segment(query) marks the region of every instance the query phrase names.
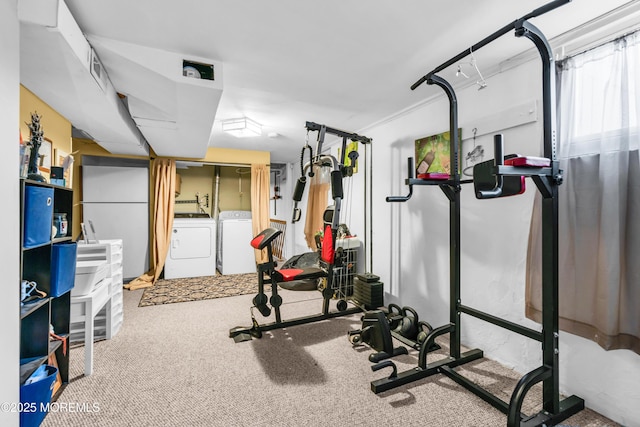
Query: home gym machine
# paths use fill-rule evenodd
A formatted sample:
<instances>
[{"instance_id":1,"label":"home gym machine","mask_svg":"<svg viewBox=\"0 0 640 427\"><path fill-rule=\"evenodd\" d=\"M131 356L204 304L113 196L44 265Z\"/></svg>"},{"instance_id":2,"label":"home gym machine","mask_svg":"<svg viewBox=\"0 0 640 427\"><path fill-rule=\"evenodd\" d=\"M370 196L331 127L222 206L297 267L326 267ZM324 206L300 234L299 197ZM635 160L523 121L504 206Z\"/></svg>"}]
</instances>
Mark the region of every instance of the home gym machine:
<instances>
[{"instance_id":1,"label":"home gym machine","mask_svg":"<svg viewBox=\"0 0 640 427\"><path fill-rule=\"evenodd\" d=\"M334 204L324 211L324 229L319 267L276 269L276 264L273 258L272 244L281 231L269 228L261 232L251 241L251 245L258 250L267 249L268 260L257 266L258 274L258 293L253 299L253 305L250 309L252 322L252 327L234 327L229 332L229 336L238 342L259 338L266 331L315 322L341 316L353 314L362 310L359 306L348 308L348 291L344 282L335 279L336 269L343 268L340 248L336 249L343 194L343 177L351 175L351 169L345 166L346 150L348 141L360 142L364 144L371 144L371 139L354 133L350 133L312 122L306 122L307 133L318 132L315 155L307 143L302 151L301 160L302 175L297 181L293 197L295 203L293 222L299 221L301 213L297 205L302 199L307 178L313 176L313 166L331 166L331 196ZM282 298L278 293L279 286L286 287L287 283L303 280L315 280L320 279L323 285L317 288L322 292L322 313L289 320L282 320L280 308L283 303ZM340 160L329 154L323 154L323 145L326 134L334 135L342 138ZM260 325L255 317L254 308L265 317L271 316L272 310L275 314L275 322ZM330 300L338 298L337 311L330 311ZM308 163L303 166L302 156L307 148L310 152ZM271 297L267 296L264 288L271 283Z\"/></svg>"},{"instance_id":2,"label":"home gym machine","mask_svg":"<svg viewBox=\"0 0 640 427\"><path fill-rule=\"evenodd\" d=\"M451 162L451 176L444 181L413 179L413 164L409 160L408 196L386 198L390 202L404 202L410 199L414 185L438 185L450 201L450 322L433 330L425 339L419 352L418 367L399 373L391 360L385 360L371 368L376 371L388 367L392 368L391 376L371 382L372 391L379 393L439 373L447 376L506 414L508 426L553 426L585 408L583 399L573 395L560 401L559 390L558 276L558 188L562 181L562 174L556 156L555 70L551 48L540 30L527 21L531 18L538 16L565 4L571 0L556 0L507 25L431 71L411 86L412 91L423 83L438 85L448 96L450 106ZM494 136L495 158L491 164L482 163L474 166L474 185L477 199L488 199L519 194L523 177L531 177L543 199L542 210L542 332L531 329L462 304L460 286L460 185L469 181L461 181L458 169L458 155L459 149L456 96L450 84L436 74L513 29L516 37L525 37L534 43L542 60L542 92L544 158L503 156L502 135ZM538 341L542 344L542 366L524 375L517 384L508 403L458 373L453 368L483 357L483 350L473 349L462 353L460 347L461 313L466 314ZM450 357L427 364L426 349L436 338L446 334L450 337ZM537 383L542 383L542 411L527 417L521 411L523 401L529 390Z\"/></svg>"}]
</instances>

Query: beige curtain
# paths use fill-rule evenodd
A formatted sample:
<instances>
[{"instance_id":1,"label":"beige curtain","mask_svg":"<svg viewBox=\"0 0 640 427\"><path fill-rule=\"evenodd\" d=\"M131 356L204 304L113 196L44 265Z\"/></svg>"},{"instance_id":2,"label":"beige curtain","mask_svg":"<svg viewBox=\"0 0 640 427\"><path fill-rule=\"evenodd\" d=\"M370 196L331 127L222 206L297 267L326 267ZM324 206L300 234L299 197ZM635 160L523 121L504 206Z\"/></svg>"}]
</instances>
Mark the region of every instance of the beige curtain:
<instances>
[{"instance_id":1,"label":"beige curtain","mask_svg":"<svg viewBox=\"0 0 640 427\"><path fill-rule=\"evenodd\" d=\"M265 229L269 227L270 221L269 203L270 191L270 174L269 167L264 164L251 164L251 200L252 222L253 235L255 236ZM261 263L267 260L266 251L256 251L255 252L256 263Z\"/></svg>"},{"instance_id":2,"label":"beige curtain","mask_svg":"<svg viewBox=\"0 0 640 427\"><path fill-rule=\"evenodd\" d=\"M323 167L313 166L314 175L310 181L306 218L304 231L306 240L308 247L315 251L317 249L315 241L315 234L324 230L323 214L328 205L331 176L330 178L331 169L327 167Z\"/></svg>"},{"instance_id":3,"label":"beige curtain","mask_svg":"<svg viewBox=\"0 0 640 427\"><path fill-rule=\"evenodd\" d=\"M152 169L155 186L154 187L154 236L152 250L152 264L151 269L147 272L124 286L126 289L133 290L153 286L162 272L167 254L170 246L172 226L173 225L176 178L176 164L175 160L169 159L154 159L152 162Z\"/></svg>"}]
</instances>

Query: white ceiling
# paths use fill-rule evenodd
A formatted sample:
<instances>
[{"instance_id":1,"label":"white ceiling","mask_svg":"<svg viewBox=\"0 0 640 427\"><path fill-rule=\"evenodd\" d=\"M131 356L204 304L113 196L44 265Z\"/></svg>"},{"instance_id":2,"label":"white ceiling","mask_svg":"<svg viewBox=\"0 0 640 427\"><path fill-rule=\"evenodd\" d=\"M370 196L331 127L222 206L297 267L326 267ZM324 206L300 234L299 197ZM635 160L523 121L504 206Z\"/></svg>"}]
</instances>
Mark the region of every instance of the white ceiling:
<instances>
[{"instance_id":1,"label":"white ceiling","mask_svg":"<svg viewBox=\"0 0 640 427\"><path fill-rule=\"evenodd\" d=\"M105 1L65 0L82 31L101 59L117 91L125 94L127 74L121 71L128 60L105 50L109 41L120 42L217 61L222 64L223 88L217 111L212 107L215 118L209 146L271 151L273 163L295 161L304 142L306 120L351 132L360 132L376 122L418 103L438 90L424 86L413 92L409 85L437 66L512 21L547 3L543 0L410 0L396 1L370 0L334 0L312 1L290 0L205 0L113 0ZM531 21L551 39L629 1L622 0L574 0L568 4ZM476 58L481 69L487 69L533 46L530 42L508 35L478 52ZM240 139L222 134L220 120L246 116L263 125L263 137ZM152 80L146 83L130 75L136 85L153 84ZM279 134L274 138L267 137L272 132ZM205 141L181 142L199 144Z\"/></svg>"}]
</instances>

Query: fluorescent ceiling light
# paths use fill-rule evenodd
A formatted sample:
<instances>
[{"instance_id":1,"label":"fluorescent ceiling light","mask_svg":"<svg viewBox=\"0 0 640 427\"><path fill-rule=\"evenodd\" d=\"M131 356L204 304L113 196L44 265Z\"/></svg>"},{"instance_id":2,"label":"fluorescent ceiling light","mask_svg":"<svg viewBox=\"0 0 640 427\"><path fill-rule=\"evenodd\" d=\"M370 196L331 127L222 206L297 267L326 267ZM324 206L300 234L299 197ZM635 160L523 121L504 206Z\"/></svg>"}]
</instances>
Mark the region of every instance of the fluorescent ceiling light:
<instances>
[{"instance_id":1,"label":"fluorescent ceiling light","mask_svg":"<svg viewBox=\"0 0 640 427\"><path fill-rule=\"evenodd\" d=\"M222 130L235 136L239 138L261 136L262 134L262 130L261 125L250 119L243 117L244 118L231 119L222 121Z\"/></svg>"}]
</instances>

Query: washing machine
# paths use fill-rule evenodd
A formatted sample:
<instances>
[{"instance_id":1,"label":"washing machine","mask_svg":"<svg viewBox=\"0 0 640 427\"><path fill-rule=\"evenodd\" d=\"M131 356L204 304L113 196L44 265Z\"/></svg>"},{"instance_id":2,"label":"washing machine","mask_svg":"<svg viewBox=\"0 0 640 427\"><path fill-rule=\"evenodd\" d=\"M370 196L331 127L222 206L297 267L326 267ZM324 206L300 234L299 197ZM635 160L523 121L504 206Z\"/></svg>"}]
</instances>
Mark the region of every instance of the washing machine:
<instances>
[{"instance_id":1,"label":"washing machine","mask_svg":"<svg viewBox=\"0 0 640 427\"><path fill-rule=\"evenodd\" d=\"M254 250L250 243L253 238L251 211L221 211L218 217L218 257L217 262L218 270L222 275L248 273L256 271L255 255Z\"/></svg>"},{"instance_id":2,"label":"washing machine","mask_svg":"<svg viewBox=\"0 0 640 427\"><path fill-rule=\"evenodd\" d=\"M188 217L180 218L174 218L170 246L166 259L164 269L164 279L211 276L216 275L216 247L217 223L215 219L210 218Z\"/></svg>"}]
</instances>

